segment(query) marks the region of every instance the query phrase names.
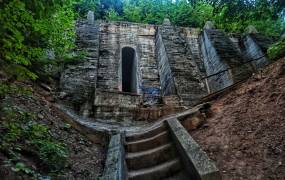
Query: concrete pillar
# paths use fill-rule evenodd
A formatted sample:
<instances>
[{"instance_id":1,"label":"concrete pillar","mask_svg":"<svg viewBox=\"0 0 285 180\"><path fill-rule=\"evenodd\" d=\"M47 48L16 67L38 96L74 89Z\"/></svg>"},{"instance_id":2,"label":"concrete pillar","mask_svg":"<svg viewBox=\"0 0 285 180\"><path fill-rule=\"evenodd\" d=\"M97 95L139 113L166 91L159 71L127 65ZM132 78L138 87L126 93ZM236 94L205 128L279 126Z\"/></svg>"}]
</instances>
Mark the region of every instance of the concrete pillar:
<instances>
[{"instance_id":1,"label":"concrete pillar","mask_svg":"<svg viewBox=\"0 0 285 180\"><path fill-rule=\"evenodd\" d=\"M163 22L163 25L170 26L171 26L171 21L167 18L165 18Z\"/></svg>"},{"instance_id":2,"label":"concrete pillar","mask_svg":"<svg viewBox=\"0 0 285 180\"><path fill-rule=\"evenodd\" d=\"M83 105L82 110L83 108L82 112L82 116L86 118L90 116L90 106L88 102L87 102Z\"/></svg>"},{"instance_id":3,"label":"concrete pillar","mask_svg":"<svg viewBox=\"0 0 285 180\"><path fill-rule=\"evenodd\" d=\"M250 25L246 28L245 32L249 34L254 34L258 33L257 29L254 27L256 26Z\"/></svg>"},{"instance_id":4,"label":"concrete pillar","mask_svg":"<svg viewBox=\"0 0 285 180\"><path fill-rule=\"evenodd\" d=\"M88 12L87 16L88 24L94 24L94 12L92 11L88 11Z\"/></svg>"},{"instance_id":5,"label":"concrete pillar","mask_svg":"<svg viewBox=\"0 0 285 180\"><path fill-rule=\"evenodd\" d=\"M204 26L204 29L215 29L215 25L214 22L210 21L207 21Z\"/></svg>"}]
</instances>

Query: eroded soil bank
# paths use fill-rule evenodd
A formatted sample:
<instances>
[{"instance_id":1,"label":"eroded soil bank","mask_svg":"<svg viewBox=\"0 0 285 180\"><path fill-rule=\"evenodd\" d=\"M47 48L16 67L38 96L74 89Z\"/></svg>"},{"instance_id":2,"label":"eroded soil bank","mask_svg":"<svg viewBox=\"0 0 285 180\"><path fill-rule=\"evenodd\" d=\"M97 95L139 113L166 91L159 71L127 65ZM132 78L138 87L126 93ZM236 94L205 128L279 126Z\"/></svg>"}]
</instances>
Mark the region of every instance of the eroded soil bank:
<instances>
[{"instance_id":1,"label":"eroded soil bank","mask_svg":"<svg viewBox=\"0 0 285 180\"><path fill-rule=\"evenodd\" d=\"M285 58L283 58L256 74L246 82L236 88L231 92L213 101L212 108L213 114L201 128L191 132L194 139L199 143L212 159L216 161L217 165L221 171L224 179L285 179Z\"/></svg>"}]
</instances>

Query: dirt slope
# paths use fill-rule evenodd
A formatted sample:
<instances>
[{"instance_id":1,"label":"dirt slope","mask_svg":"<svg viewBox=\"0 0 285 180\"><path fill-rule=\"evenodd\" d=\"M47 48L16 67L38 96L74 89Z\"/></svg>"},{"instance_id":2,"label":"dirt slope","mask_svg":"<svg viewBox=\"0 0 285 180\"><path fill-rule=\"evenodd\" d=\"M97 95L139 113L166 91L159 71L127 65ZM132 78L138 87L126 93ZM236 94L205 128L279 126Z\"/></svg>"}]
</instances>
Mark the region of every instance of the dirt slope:
<instances>
[{"instance_id":1,"label":"dirt slope","mask_svg":"<svg viewBox=\"0 0 285 180\"><path fill-rule=\"evenodd\" d=\"M192 135L208 154L211 158L217 162L217 165L221 171L224 179L285 179L285 58L283 58L268 67L255 75L246 82L233 90L233 91L214 101L212 106L213 112L213 116L207 120L206 124L199 129L192 132Z\"/></svg>"},{"instance_id":2,"label":"dirt slope","mask_svg":"<svg viewBox=\"0 0 285 180\"><path fill-rule=\"evenodd\" d=\"M37 117L37 121L48 126L49 127L49 131L52 137L65 144L69 153L67 160L67 165L61 174L60 179L67 179L71 180L76 179L96 179L96 177L100 176L102 172L105 159L105 147L100 144L95 144L86 137L65 122L61 114L52 107L52 103L47 100L52 100L51 94L43 89L36 85L30 85L33 89L33 93L32 96L12 95L8 95L0 104L0 105L5 106L9 104L16 106L28 112L34 113ZM0 151L0 179L32 179L32 177L20 172L13 172L10 167L6 165L8 157ZM49 174L42 168L41 163L37 163L30 154L32 152L36 150L30 147L25 154L21 153L22 157L20 161L28 165L36 172L49 178L53 178L53 174ZM21 84L25 87L29 87L28 84ZM18 143L22 144L25 142L20 142Z\"/></svg>"}]
</instances>

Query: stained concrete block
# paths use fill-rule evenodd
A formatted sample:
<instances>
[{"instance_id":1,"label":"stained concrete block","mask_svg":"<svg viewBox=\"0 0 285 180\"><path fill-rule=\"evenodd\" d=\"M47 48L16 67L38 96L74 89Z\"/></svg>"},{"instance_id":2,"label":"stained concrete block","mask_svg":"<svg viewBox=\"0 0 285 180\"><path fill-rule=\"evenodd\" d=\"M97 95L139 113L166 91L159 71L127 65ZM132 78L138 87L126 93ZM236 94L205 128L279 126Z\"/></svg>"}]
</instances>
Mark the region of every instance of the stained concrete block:
<instances>
[{"instance_id":1,"label":"stained concrete block","mask_svg":"<svg viewBox=\"0 0 285 180\"><path fill-rule=\"evenodd\" d=\"M189 134L187 131L176 118L167 121L168 126L169 125L172 136L180 155L185 167L192 177L196 179L207 180L220 180L222 179L220 173L218 169L212 160L211 161L207 155L197 143Z\"/></svg>"}]
</instances>

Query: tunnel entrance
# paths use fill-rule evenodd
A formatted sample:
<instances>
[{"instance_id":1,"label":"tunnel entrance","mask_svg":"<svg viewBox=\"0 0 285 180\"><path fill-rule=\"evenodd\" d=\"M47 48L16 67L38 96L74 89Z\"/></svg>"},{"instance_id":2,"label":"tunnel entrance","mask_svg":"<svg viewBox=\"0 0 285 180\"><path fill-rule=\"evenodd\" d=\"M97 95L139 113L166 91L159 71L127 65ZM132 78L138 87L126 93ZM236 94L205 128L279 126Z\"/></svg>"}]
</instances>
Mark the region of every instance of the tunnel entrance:
<instances>
[{"instance_id":1,"label":"tunnel entrance","mask_svg":"<svg viewBox=\"0 0 285 180\"><path fill-rule=\"evenodd\" d=\"M124 47L122 50L122 91L124 92L137 93L137 64L136 60L135 51L133 48L129 47Z\"/></svg>"}]
</instances>

